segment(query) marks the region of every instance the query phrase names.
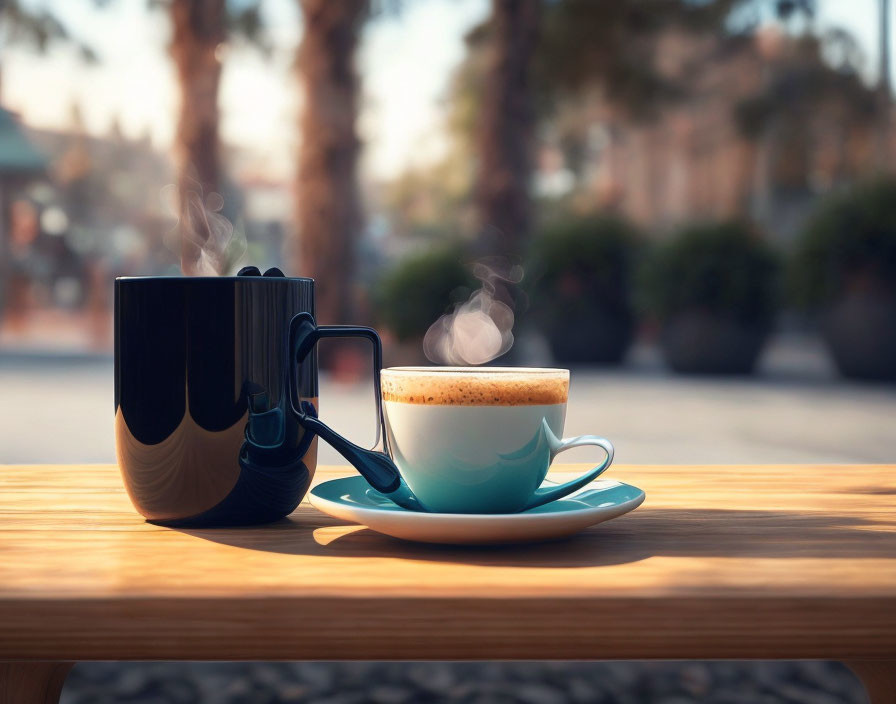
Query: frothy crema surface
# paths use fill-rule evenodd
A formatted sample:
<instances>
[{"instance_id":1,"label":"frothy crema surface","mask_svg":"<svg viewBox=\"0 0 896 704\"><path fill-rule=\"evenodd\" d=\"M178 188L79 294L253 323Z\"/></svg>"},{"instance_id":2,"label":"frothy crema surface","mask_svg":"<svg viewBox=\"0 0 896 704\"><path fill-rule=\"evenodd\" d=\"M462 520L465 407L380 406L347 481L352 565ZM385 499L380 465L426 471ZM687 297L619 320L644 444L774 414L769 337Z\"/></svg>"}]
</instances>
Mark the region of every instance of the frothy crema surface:
<instances>
[{"instance_id":1,"label":"frothy crema surface","mask_svg":"<svg viewBox=\"0 0 896 704\"><path fill-rule=\"evenodd\" d=\"M381 375L382 398L386 401L425 405L462 406L522 406L563 404L568 401L569 371L562 369L477 367L397 367L382 370Z\"/></svg>"}]
</instances>

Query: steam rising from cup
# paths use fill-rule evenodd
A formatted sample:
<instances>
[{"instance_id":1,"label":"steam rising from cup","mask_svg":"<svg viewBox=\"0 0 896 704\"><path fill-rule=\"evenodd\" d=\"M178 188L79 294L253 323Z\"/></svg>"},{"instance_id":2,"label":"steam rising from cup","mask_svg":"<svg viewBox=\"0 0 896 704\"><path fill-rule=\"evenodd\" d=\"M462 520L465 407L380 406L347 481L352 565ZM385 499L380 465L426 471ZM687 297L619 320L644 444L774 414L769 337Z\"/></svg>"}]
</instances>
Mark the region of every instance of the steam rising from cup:
<instances>
[{"instance_id":1,"label":"steam rising from cup","mask_svg":"<svg viewBox=\"0 0 896 704\"><path fill-rule=\"evenodd\" d=\"M203 196L201 185L197 182L194 188L187 190L183 197L183 201L179 203L177 187L171 183L162 190L162 197L177 221L168 245L180 253L182 274L197 276L212 276L226 274L245 253L246 247L245 237L235 237L234 224L221 213L224 205L224 197L215 191Z\"/></svg>"},{"instance_id":2,"label":"steam rising from cup","mask_svg":"<svg viewBox=\"0 0 896 704\"><path fill-rule=\"evenodd\" d=\"M426 332L423 342L424 353L429 360L437 364L453 366L481 365L493 360L509 351L515 341L512 332L514 321L511 297L507 294L507 284L518 284L523 278L523 268L500 258L491 258L475 262L472 268L474 276L481 282L481 287L473 293L467 301L457 306L453 312L441 316Z\"/></svg>"}]
</instances>

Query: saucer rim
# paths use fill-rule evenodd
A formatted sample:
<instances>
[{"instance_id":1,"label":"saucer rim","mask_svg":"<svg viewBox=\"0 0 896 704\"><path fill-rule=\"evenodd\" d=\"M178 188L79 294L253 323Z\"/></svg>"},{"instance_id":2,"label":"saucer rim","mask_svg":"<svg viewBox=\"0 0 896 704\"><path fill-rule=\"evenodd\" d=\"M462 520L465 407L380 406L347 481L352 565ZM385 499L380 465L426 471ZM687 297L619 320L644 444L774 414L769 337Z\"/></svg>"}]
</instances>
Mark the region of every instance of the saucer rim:
<instances>
[{"instance_id":1,"label":"saucer rim","mask_svg":"<svg viewBox=\"0 0 896 704\"><path fill-rule=\"evenodd\" d=\"M326 480L313 487L308 493L309 504L322 511L315 501L357 512L365 512L380 515L385 513L399 521L418 520L424 520L431 521L439 519L489 522L521 520L526 519L547 522L553 520L561 521L568 518L570 514L582 515L582 513L596 511L600 512L615 511L625 508L626 513L639 507L646 498L646 492L639 487L612 478L598 478L573 494L556 500L561 501L596 484L612 482L616 486L628 487L638 492L634 497L626 501L603 507L589 506L562 512L538 513L523 511L512 513L455 513L412 511L397 505L398 511L370 506L352 505L320 496L315 493L319 488L333 483L351 481L365 481L361 476L349 476Z\"/></svg>"}]
</instances>

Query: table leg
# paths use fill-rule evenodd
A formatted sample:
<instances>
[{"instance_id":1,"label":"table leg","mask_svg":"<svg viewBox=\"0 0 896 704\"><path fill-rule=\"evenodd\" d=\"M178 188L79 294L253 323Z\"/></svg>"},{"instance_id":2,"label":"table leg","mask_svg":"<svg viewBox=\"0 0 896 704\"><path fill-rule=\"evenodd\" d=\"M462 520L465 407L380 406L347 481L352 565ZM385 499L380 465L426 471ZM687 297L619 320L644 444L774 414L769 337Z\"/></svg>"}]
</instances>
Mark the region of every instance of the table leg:
<instances>
[{"instance_id":1,"label":"table leg","mask_svg":"<svg viewBox=\"0 0 896 704\"><path fill-rule=\"evenodd\" d=\"M0 704L57 704L65 680L74 663L63 662L19 661L11 662L0 662Z\"/></svg>"},{"instance_id":2,"label":"table leg","mask_svg":"<svg viewBox=\"0 0 896 704\"><path fill-rule=\"evenodd\" d=\"M896 704L896 661L882 660L878 661L852 661L845 663L857 675L864 685L871 704Z\"/></svg>"}]
</instances>

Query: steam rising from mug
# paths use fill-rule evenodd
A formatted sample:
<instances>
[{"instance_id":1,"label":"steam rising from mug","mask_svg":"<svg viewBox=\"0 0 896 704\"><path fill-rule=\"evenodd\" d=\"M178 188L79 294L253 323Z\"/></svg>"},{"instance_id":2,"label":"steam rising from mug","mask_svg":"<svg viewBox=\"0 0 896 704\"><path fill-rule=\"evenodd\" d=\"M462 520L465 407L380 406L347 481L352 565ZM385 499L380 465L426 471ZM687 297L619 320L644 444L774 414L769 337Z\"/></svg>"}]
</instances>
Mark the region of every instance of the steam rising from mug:
<instances>
[{"instance_id":1,"label":"steam rising from mug","mask_svg":"<svg viewBox=\"0 0 896 704\"><path fill-rule=\"evenodd\" d=\"M197 182L195 186L186 192L183 206L179 209L177 187L173 184L167 185L162 191L162 198L177 221L168 243L170 248L180 253L182 273L186 275L211 276L226 274L245 253L246 243L244 238L235 236L234 224L221 213L224 205L224 197L215 191L203 196L201 185Z\"/></svg>"},{"instance_id":2,"label":"steam rising from mug","mask_svg":"<svg viewBox=\"0 0 896 704\"><path fill-rule=\"evenodd\" d=\"M507 284L518 284L523 278L523 268L496 257L478 261L473 264L473 273L482 286L452 312L444 315L431 325L424 337L423 346L426 357L433 363L452 366L463 366L484 364L508 352L513 345L514 337L512 333L514 318L511 299L507 292Z\"/></svg>"}]
</instances>

